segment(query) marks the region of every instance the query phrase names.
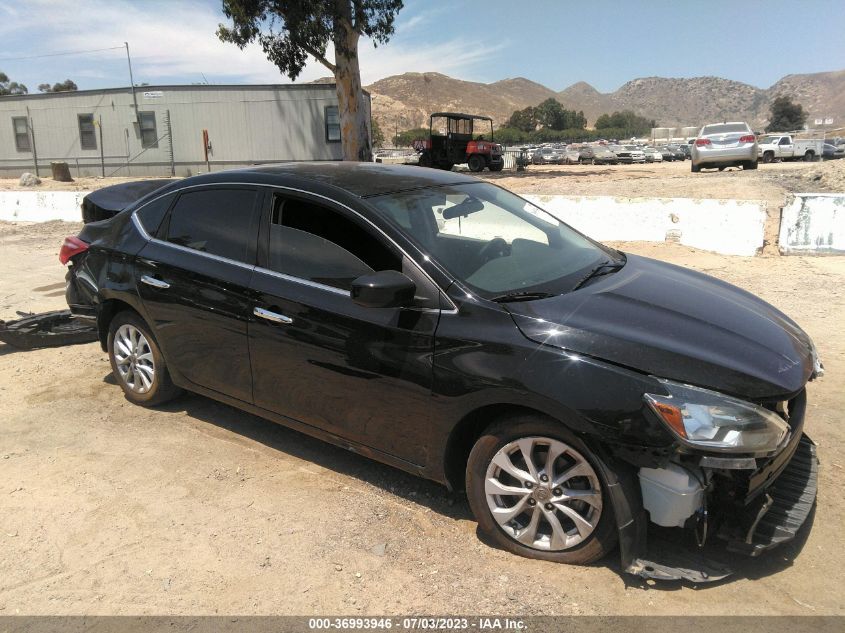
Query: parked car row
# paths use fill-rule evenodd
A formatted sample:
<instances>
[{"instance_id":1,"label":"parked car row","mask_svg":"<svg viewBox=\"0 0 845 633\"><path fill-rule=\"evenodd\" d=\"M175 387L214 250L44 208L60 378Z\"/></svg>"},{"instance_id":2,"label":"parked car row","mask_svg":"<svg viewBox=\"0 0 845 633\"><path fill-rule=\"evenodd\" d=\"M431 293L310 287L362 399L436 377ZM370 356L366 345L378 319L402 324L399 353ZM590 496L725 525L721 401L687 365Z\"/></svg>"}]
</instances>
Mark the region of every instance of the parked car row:
<instances>
[{"instance_id":1,"label":"parked car row","mask_svg":"<svg viewBox=\"0 0 845 633\"><path fill-rule=\"evenodd\" d=\"M757 136L747 122L724 122L704 125L695 139L690 139L686 142L676 141L660 145L647 145L643 139L625 144L617 144L613 141L602 141L586 144L552 144L512 148L524 153L530 163L537 165L554 164L637 164L691 160L691 172L698 172L703 168L713 168L723 170L728 167L742 167L749 170L757 169L758 160L765 163L781 160L799 160L812 161L821 158L828 160L845 157L845 138L835 137L827 139L798 139L789 134L770 134Z\"/></svg>"},{"instance_id":2,"label":"parked car row","mask_svg":"<svg viewBox=\"0 0 845 633\"><path fill-rule=\"evenodd\" d=\"M632 144L621 145L596 143L592 144L561 146L553 145L538 147L526 147L518 149L528 154L531 163L536 165L559 164L593 164L598 165L637 164L659 162L684 161L690 156L689 146L675 144L655 147Z\"/></svg>"}]
</instances>

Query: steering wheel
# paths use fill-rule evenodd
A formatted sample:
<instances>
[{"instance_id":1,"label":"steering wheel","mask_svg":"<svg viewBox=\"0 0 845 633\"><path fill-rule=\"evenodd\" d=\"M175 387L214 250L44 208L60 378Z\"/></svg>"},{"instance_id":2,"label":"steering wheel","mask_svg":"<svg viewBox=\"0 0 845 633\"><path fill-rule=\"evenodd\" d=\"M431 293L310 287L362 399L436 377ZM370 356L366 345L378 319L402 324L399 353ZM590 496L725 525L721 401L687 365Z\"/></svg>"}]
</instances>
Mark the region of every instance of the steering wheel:
<instances>
[{"instance_id":1,"label":"steering wheel","mask_svg":"<svg viewBox=\"0 0 845 633\"><path fill-rule=\"evenodd\" d=\"M510 248L507 242L502 237L496 237L491 240L480 249L477 256L482 260L482 265L496 258L507 256L510 252Z\"/></svg>"}]
</instances>

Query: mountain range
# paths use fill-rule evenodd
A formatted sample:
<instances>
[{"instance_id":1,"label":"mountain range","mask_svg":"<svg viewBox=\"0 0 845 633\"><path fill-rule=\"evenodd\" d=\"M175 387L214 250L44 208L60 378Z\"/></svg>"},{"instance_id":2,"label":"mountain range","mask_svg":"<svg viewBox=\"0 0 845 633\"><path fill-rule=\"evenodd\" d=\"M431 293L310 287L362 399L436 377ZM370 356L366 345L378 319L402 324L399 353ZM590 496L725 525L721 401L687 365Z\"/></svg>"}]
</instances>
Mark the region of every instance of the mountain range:
<instances>
[{"instance_id":1,"label":"mountain range","mask_svg":"<svg viewBox=\"0 0 845 633\"><path fill-rule=\"evenodd\" d=\"M709 122L728 120L748 121L755 128L762 128L767 121L770 103L776 96L785 95L800 103L808 113L811 127L816 118L833 118L836 126L845 126L845 70L818 73L787 75L768 88L763 89L740 82L716 77L674 78L650 77L633 79L611 93L602 93L586 82L578 82L558 92L540 84L521 77L506 79L487 84L462 80L434 72L401 74L382 79L366 87L371 94L373 115L388 138L396 131L427 125L429 113L436 111L457 111L491 116L498 127L516 110L536 105L548 98L557 99L567 109L585 112L590 127L599 115L619 110L629 110L656 121L659 127L699 126Z\"/></svg>"}]
</instances>

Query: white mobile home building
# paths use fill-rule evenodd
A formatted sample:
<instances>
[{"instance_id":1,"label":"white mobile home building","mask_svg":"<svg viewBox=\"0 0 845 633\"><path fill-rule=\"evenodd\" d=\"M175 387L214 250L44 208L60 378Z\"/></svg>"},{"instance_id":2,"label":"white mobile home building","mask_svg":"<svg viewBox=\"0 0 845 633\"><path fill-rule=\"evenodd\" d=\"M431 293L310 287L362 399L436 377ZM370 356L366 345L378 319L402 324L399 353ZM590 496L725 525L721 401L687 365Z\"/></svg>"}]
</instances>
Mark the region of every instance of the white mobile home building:
<instances>
[{"instance_id":1,"label":"white mobile home building","mask_svg":"<svg viewBox=\"0 0 845 633\"><path fill-rule=\"evenodd\" d=\"M120 88L0 97L0 177L16 177L26 171L48 175L52 161L68 162L72 176L181 176L264 163L309 160L340 160L342 156L335 84L306 84L302 85L210 85L144 86ZM369 94L364 95L369 109Z\"/></svg>"}]
</instances>

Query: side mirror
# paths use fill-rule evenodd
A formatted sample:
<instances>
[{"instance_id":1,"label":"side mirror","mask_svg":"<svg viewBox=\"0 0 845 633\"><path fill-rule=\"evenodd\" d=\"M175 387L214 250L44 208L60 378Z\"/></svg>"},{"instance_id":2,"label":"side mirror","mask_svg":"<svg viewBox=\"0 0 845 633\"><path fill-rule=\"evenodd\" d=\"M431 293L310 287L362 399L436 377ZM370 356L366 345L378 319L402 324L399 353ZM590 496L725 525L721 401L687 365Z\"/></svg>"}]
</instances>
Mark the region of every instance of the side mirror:
<instances>
[{"instance_id":1,"label":"side mirror","mask_svg":"<svg viewBox=\"0 0 845 633\"><path fill-rule=\"evenodd\" d=\"M413 302L416 289L415 283L405 275L397 271L385 270L359 277L352 282L350 296L355 303L364 307L379 308L390 308L410 306Z\"/></svg>"}]
</instances>

